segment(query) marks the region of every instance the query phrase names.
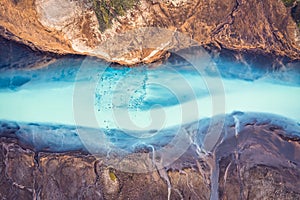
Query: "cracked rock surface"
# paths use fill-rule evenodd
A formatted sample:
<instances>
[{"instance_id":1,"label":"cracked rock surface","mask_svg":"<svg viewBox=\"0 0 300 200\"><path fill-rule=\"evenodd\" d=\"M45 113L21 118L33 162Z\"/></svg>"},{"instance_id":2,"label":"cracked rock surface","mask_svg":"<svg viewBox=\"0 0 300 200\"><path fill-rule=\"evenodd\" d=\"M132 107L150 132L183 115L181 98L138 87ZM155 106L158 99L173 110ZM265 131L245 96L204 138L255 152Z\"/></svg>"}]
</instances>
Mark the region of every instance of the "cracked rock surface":
<instances>
[{"instance_id":1,"label":"cracked rock surface","mask_svg":"<svg viewBox=\"0 0 300 200\"><path fill-rule=\"evenodd\" d=\"M96 15L88 0L78 0L74 1L66 0L42 0L30 1L20 0L16 1L2 0L0 4L0 34L8 39L18 41L39 50L63 54L80 54L97 56L109 61L127 65L131 65L139 63L148 63L158 60L167 55L166 52L173 49L180 49L195 45L195 42L208 48L218 51L224 49L240 52L261 53L300 60L300 32L292 18L290 12L284 5L282 1L272 0L261 1L255 0L230 0L220 1L212 0L206 1L202 0L192 1L165 1L143 0L123 16L116 16L112 23L111 27L101 33ZM148 29L142 29L146 27L155 27L163 29L163 34L154 29L155 35ZM177 33L181 33L185 37L178 37ZM59 10L56 5L60 5ZM194 39L194 43L189 40Z\"/></svg>"},{"instance_id":2,"label":"cracked rock surface","mask_svg":"<svg viewBox=\"0 0 300 200\"><path fill-rule=\"evenodd\" d=\"M300 199L300 172L299 168L300 162L300 137L288 133L286 129L271 122L264 123L253 122L241 123L240 132L236 135L236 127L231 125L224 129L222 134L227 133L226 139L218 144L210 154L199 155L193 145L174 163L169 166L146 173L133 173L125 172L105 164L106 157L97 157L77 151L59 153L51 152L36 152L29 146L8 135L13 135L14 129L8 129L7 137L2 136L0 144L0 199L139 199L195 199L210 199L214 192L221 199Z\"/></svg>"}]
</instances>

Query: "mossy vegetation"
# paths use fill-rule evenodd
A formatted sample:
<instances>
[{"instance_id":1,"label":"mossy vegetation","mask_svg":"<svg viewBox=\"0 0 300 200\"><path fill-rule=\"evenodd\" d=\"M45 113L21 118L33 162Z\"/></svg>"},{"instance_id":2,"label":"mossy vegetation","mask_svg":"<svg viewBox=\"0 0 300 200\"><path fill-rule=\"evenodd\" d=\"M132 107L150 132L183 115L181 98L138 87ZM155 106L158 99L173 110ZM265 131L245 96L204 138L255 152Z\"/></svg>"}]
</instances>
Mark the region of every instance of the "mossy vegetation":
<instances>
[{"instance_id":1,"label":"mossy vegetation","mask_svg":"<svg viewBox=\"0 0 300 200\"><path fill-rule=\"evenodd\" d=\"M132 8L136 5L138 4L139 0L88 0L92 3L92 7L96 14L99 23L100 31L105 31L106 29L111 27L113 19L118 16L122 16L126 14L126 11Z\"/></svg>"},{"instance_id":2,"label":"mossy vegetation","mask_svg":"<svg viewBox=\"0 0 300 200\"><path fill-rule=\"evenodd\" d=\"M115 182L117 179L117 178L114 172L112 171L110 171L109 174L110 179Z\"/></svg>"},{"instance_id":3,"label":"mossy vegetation","mask_svg":"<svg viewBox=\"0 0 300 200\"><path fill-rule=\"evenodd\" d=\"M286 7L290 7L293 6L294 2L296 2L296 0L282 0Z\"/></svg>"}]
</instances>

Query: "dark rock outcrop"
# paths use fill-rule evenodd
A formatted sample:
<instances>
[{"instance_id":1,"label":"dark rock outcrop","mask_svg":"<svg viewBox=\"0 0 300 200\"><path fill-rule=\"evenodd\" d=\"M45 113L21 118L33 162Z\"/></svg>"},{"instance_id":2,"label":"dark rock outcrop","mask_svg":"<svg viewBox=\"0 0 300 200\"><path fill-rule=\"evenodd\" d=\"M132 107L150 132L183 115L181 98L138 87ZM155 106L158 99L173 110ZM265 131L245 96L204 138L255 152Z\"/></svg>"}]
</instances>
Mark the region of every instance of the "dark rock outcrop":
<instances>
[{"instance_id":1,"label":"dark rock outcrop","mask_svg":"<svg viewBox=\"0 0 300 200\"><path fill-rule=\"evenodd\" d=\"M170 166L145 173L135 173L125 172L107 164L105 156L94 156L80 152L48 153L34 151L31 147L19 142L16 138L11 137L17 129L10 129L6 127L7 137L2 136L0 144L0 195L2 199L141 199L198 199L208 199L215 194L221 199L300 199L300 172L299 168L300 162L300 140L296 132L288 132L292 130L287 128L287 124L280 126L270 120L259 121L255 119L241 122L240 131L236 137L236 126L228 124L221 134L226 134L225 140L220 142L210 154L198 154L193 144L181 157Z\"/></svg>"},{"instance_id":2,"label":"dark rock outcrop","mask_svg":"<svg viewBox=\"0 0 300 200\"><path fill-rule=\"evenodd\" d=\"M298 154L300 145L299 140L292 137L283 137L285 133L282 128L271 124L255 125L248 124L239 134L238 138L232 138L222 145L219 146L216 154L218 159L220 172L219 175L219 195L220 199L295 199L299 198L300 192L299 188L300 184L298 180L300 175L299 164L300 158Z\"/></svg>"}]
</instances>

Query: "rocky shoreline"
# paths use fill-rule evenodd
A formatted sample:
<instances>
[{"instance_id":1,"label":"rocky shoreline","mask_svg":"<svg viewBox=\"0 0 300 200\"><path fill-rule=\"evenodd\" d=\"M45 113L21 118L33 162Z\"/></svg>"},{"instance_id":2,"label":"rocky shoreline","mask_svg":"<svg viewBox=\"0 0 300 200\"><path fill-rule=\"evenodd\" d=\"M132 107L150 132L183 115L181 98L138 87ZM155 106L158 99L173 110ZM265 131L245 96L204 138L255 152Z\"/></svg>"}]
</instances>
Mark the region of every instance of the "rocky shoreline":
<instances>
[{"instance_id":1,"label":"rocky shoreline","mask_svg":"<svg viewBox=\"0 0 300 200\"><path fill-rule=\"evenodd\" d=\"M228 0L221 2L212 0L208 1L201 0L192 2L180 1L157 1L143 0L132 9L128 10L125 15L113 18L111 27L101 33L95 12L88 1L74 1L62 0L58 1L48 0L15 1L5 0L0 3L0 35L10 40L14 40L27 45L34 49L59 54L70 54L91 55L99 57L111 62L127 65L132 65L140 63L150 63L160 59L165 56L167 51L185 48L196 44L212 49L217 52L221 50L228 50L237 52L236 57L241 53L260 54L273 55L277 57L286 57L292 60L300 60L300 32L290 13L290 8L286 8L283 2L274 0L262 1ZM149 27L156 27L165 31L150 30ZM63 9L56 9L57 4L62 5ZM178 38L177 33L184 35Z\"/></svg>"},{"instance_id":2,"label":"rocky shoreline","mask_svg":"<svg viewBox=\"0 0 300 200\"><path fill-rule=\"evenodd\" d=\"M16 137L19 128L2 122L1 128L0 159L1 172L0 187L0 198L13 199L94 199L208 199L216 196L220 199L296 199L300 197L299 182L300 148L299 125L281 117L276 117L269 115L234 113L228 117L222 132L222 137L210 153L199 152L197 145L192 144L182 156L169 166L161 167L157 166L156 170L143 173L126 172L117 167L108 164L107 160L111 160L115 163L126 160L130 155L126 157L108 157L101 155L96 156L80 151L68 151L59 153L51 152L45 152L46 149L37 151ZM236 116L240 117L239 127L228 119ZM130 163L131 167L145 166L145 163ZM146 153L150 149L139 150ZM201 135L201 128L197 135Z\"/></svg>"},{"instance_id":3,"label":"rocky shoreline","mask_svg":"<svg viewBox=\"0 0 300 200\"><path fill-rule=\"evenodd\" d=\"M162 141L154 145L132 147L132 152L123 153L101 146L98 154L89 151L83 143L74 126L13 122L0 120L0 199L182 199L267 199L300 199L300 124L283 117L268 114L235 112L224 117L225 121L202 119L196 129L193 124L183 125L188 134L189 147L173 162L164 162L156 150L165 146ZM300 59L300 31L292 17L291 7L286 7L282 1L270 0L259 1L253 0L198 0L194 1L178 0L143 0L121 16L115 16L108 28L100 30L97 14L89 0L0 0L0 11L0 89L15 91L28 81L47 82L71 68L74 73L81 65L86 56L94 56L97 61L102 62L107 61L108 65L136 66L146 63L149 68L158 66L162 62L187 62L175 53L183 49L190 49L197 55L193 48L201 45L213 60L220 65L222 77L234 77L249 81L257 80L270 72L278 72L277 83L300 85L300 81L298 76ZM30 69L47 69L53 67L54 71L46 70L41 73L30 73ZM116 141L125 146L129 144L128 140L120 138L109 141ZM216 128L207 135L208 125L212 120ZM80 126L82 133L89 133L89 129ZM72 80L72 73L66 73L66 80ZM175 137L173 132L168 130L167 138ZM283 74L290 71L291 75L284 78Z\"/></svg>"}]
</instances>

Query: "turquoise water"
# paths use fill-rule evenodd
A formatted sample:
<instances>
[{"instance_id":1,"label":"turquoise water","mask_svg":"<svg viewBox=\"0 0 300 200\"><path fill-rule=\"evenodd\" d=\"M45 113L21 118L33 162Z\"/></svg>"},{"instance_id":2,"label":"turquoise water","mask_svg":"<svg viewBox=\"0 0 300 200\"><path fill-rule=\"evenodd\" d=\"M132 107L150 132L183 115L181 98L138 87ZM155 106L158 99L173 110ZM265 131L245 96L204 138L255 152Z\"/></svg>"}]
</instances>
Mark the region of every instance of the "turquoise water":
<instances>
[{"instance_id":1,"label":"turquoise water","mask_svg":"<svg viewBox=\"0 0 300 200\"><path fill-rule=\"evenodd\" d=\"M234 127L236 136L248 124L271 124L282 127L288 134L300 137L300 75L299 65L295 63L284 68L276 69L269 67L261 68L254 65L246 67L240 63L217 60L212 60L209 65L200 65L200 69L183 60L171 59L163 64L153 67L144 65L132 68L121 66L113 66L108 63L92 58L62 58L43 68L29 68L2 67L0 75L0 135L15 138L37 151L59 152L74 151L83 151L95 155L102 155L106 157L105 164L127 172L142 173L171 165L192 147L199 157L215 151L216 146L227 139L226 128ZM152 162L148 168L137 169L133 163L146 162L148 157ZM125 159L118 163L113 159L116 154ZM160 158L157 162L154 157Z\"/></svg>"},{"instance_id":2,"label":"turquoise water","mask_svg":"<svg viewBox=\"0 0 300 200\"><path fill-rule=\"evenodd\" d=\"M207 57L191 55L193 65L181 58L177 57L155 66L151 65L144 65L132 68L112 65L95 58L68 56L57 58L31 51L28 48L0 39L0 134L9 137L17 137L26 144L30 144L38 150L51 151L88 150L89 152L132 151L143 148L147 148L151 151L161 149L166 154L165 158L172 157L173 161L187 149L192 144L210 151L221 136L221 132L224 126L235 126L249 121L273 122L287 128L288 132L299 134L300 104L300 64L295 62L279 67L265 61L263 66L252 63L248 64L219 58L206 61ZM51 63L38 67L34 64L40 60ZM206 135L212 135L211 139L206 139ZM167 152L165 146L172 150ZM173 156L172 151L178 152ZM172 146L178 147L175 151Z\"/></svg>"},{"instance_id":3,"label":"turquoise water","mask_svg":"<svg viewBox=\"0 0 300 200\"><path fill-rule=\"evenodd\" d=\"M121 66L115 66L97 59L78 57L50 58L51 64L39 68L32 64L42 59L50 60L39 53L27 52L26 48L12 47L10 52L2 51L3 45L0 37L0 136L18 139L21 144L38 151L51 152L82 151L101 157L101 164L126 172L143 173L155 170L180 169L189 164L184 161L179 164L175 162L187 151L193 160L193 155L203 158L212 159L217 146L231 137L237 137L244 127L251 125L269 124L273 128L282 128L286 135L300 137L300 63L291 63L277 67L267 63L264 66L220 59L213 59L208 62L202 62L207 58L195 57L192 64L180 58L172 59L154 67L143 65L132 68ZM217 162L211 166L211 199L217 199L219 174ZM168 192L171 193L171 185L167 175L160 174L169 184ZM229 129L235 133L227 133ZM10 44L5 41L4 45Z\"/></svg>"},{"instance_id":4,"label":"turquoise water","mask_svg":"<svg viewBox=\"0 0 300 200\"><path fill-rule=\"evenodd\" d=\"M236 71L237 75L229 74L230 69L243 68L235 63L226 63L227 69L224 64L214 63L221 75L200 74L193 66L186 63L175 64L167 63L155 68L147 68L147 66L141 66L137 68L117 67L111 67L106 63L91 59L73 64L72 59L67 59L41 69L2 70L0 77L0 119L22 122L47 123L53 123L69 125L75 125L96 128L130 130L159 130L182 124L190 123L206 117L210 117L220 114L230 113L234 111L255 112L263 112L281 115L299 121L300 99L300 73L297 68L284 71L264 71L253 67L245 79L245 72ZM96 124L90 118L96 118ZM256 79L249 80L252 76Z\"/></svg>"}]
</instances>

